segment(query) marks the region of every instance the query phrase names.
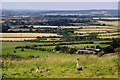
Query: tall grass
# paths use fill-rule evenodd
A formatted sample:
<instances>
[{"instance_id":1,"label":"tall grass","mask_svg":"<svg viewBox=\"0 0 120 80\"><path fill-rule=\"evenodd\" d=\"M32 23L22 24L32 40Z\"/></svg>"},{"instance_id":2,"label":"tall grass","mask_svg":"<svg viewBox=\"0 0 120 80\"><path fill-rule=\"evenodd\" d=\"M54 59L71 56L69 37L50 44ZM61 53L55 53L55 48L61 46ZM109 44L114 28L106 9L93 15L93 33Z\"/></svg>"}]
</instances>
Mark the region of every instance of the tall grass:
<instances>
[{"instance_id":1,"label":"tall grass","mask_svg":"<svg viewBox=\"0 0 120 80\"><path fill-rule=\"evenodd\" d=\"M20 55L24 54L25 55L21 57L25 57L22 59L20 60L15 59L13 60L8 59L10 58L4 59L3 60L3 77L6 78L86 78L84 77L93 78L103 78L101 77L108 78L117 78L118 74L117 73L118 71L116 63L117 61L117 57L116 55L112 56L104 55L106 56L100 57L93 55L83 55L75 54L69 55L71 54L55 53L51 53L43 52L33 51L31 50L33 54L33 56L39 55L39 58L34 58L24 59L26 57L28 57L29 51L25 50L25 52L24 53L23 52L17 54ZM76 58L80 58L81 65L83 66L83 71L77 71L75 67L76 65ZM38 66L43 69L49 69L49 71L48 72L38 73L35 72L36 66Z\"/></svg>"},{"instance_id":2,"label":"tall grass","mask_svg":"<svg viewBox=\"0 0 120 80\"><path fill-rule=\"evenodd\" d=\"M16 49L16 53L14 53L14 50L15 46L26 45L23 43L17 43L16 41L16 44L10 43L5 44L5 41L2 50L3 55L9 55L8 54L10 55L6 57L8 58L4 58L4 56L3 57L2 61L3 78L87 78L117 78L118 76L118 68L117 64L118 60L117 55L105 55L101 57L99 57L95 55L89 55L83 54L85 55L76 54L58 53L47 52L25 49L23 50L25 51L21 51L21 49ZM80 58L81 65L83 68L83 70L81 71L77 71L75 67L76 65L76 58ZM36 73L35 70L37 66L38 66L43 69L48 69L48 72ZM14 56L14 59L11 59L10 56ZM33 56L33 58L31 57L29 56Z\"/></svg>"}]
</instances>

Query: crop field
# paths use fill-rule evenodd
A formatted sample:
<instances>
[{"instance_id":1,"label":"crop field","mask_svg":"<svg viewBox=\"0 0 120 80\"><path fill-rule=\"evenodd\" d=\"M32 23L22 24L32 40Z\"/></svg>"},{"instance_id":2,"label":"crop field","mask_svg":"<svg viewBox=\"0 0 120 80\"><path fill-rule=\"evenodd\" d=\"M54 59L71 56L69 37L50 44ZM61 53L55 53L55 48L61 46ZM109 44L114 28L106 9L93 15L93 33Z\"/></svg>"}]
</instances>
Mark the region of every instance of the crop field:
<instances>
[{"instance_id":1,"label":"crop field","mask_svg":"<svg viewBox=\"0 0 120 80\"><path fill-rule=\"evenodd\" d=\"M0 40L2 40L9 41L7 40L12 41L18 41L29 40L33 40L37 38L37 36L42 37L43 36L47 37L48 36L59 36L57 34L47 33L0 33L1 36Z\"/></svg>"},{"instance_id":2,"label":"crop field","mask_svg":"<svg viewBox=\"0 0 120 80\"><path fill-rule=\"evenodd\" d=\"M120 38L119 36L101 36L98 38L104 38L102 39L106 38L110 39L115 38Z\"/></svg>"},{"instance_id":3,"label":"crop field","mask_svg":"<svg viewBox=\"0 0 120 80\"><path fill-rule=\"evenodd\" d=\"M0 38L0 40L9 41L20 41L29 40L33 40L38 38Z\"/></svg>"},{"instance_id":4,"label":"crop field","mask_svg":"<svg viewBox=\"0 0 120 80\"><path fill-rule=\"evenodd\" d=\"M32 26L35 28L57 28L59 26L41 26L37 25L39 26Z\"/></svg>"},{"instance_id":5,"label":"crop field","mask_svg":"<svg viewBox=\"0 0 120 80\"><path fill-rule=\"evenodd\" d=\"M16 46L21 45L25 45L24 43L20 42L3 42L4 45L2 49L4 55L8 54L15 55L20 57L22 58L14 58L16 59L7 58L2 60L3 62L3 78L87 78L117 78L118 76L118 69L116 62L117 64L117 55L105 55L101 57L100 57L93 55L86 55L74 54L56 53L41 51L32 50L26 49L23 51L22 51L19 49L16 50L16 53L13 53L15 45ZM83 70L81 71L77 71L75 67L76 62L76 58L80 58L81 65L83 66ZM48 69L48 71L46 72L36 73L35 70L38 65L41 69ZM30 58L29 56L34 56L34 58ZM10 46L10 44L13 44L13 43L15 44ZM52 48L54 47L52 46L51 46ZM32 42L31 44L33 44Z\"/></svg>"},{"instance_id":6,"label":"crop field","mask_svg":"<svg viewBox=\"0 0 120 80\"><path fill-rule=\"evenodd\" d=\"M109 25L113 26L118 27L118 21L97 21L100 23L106 23L104 24Z\"/></svg>"},{"instance_id":7,"label":"crop field","mask_svg":"<svg viewBox=\"0 0 120 80\"><path fill-rule=\"evenodd\" d=\"M59 36L57 34L47 33L0 33L0 36L1 34L3 38L13 38L11 37L16 38L22 38L20 37L27 38L34 38L38 36Z\"/></svg>"}]
</instances>

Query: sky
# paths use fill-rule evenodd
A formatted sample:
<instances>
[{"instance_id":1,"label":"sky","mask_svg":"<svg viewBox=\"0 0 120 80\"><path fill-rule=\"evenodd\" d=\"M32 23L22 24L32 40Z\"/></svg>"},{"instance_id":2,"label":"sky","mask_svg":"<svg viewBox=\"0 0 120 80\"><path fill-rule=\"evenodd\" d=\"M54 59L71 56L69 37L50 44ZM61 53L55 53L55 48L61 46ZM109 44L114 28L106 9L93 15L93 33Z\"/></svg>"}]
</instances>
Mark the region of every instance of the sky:
<instances>
[{"instance_id":1,"label":"sky","mask_svg":"<svg viewBox=\"0 0 120 80\"><path fill-rule=\"evenodd\" d=\"M119 2L119 0L1 0L1 2Z\"/></svg>"},{"instance_id":2,"label":"sky","mask_svg":"<svg viewBox=\"0 0 120 80\"><path fill-rule=\"evenodd\" d=\"M2 9L24 9L39 10L83 10L98 9L117 9L118 7L118 3L116 2L2 2Z\"/></svg>"}]
</instances>

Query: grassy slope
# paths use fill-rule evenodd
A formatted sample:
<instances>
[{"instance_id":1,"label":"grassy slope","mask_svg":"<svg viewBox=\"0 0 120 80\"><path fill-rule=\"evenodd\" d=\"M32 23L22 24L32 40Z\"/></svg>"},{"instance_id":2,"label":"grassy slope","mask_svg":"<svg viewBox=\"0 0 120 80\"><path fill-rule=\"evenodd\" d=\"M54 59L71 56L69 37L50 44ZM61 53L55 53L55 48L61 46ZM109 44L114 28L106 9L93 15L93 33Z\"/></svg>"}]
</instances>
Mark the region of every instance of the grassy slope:
<instances>
[{"instance_id":1,"label":"grassy slope","mask_svg":"<svg viewBox=\"0 0 120 80\"><path fill-rule=\"evenodd\" d=\"M3 73L4 77L10 78L19 78L19 77L23 78L27 77L31 78L38 77L59 78L63 77L68 78L79 78L90 77L104 77L108 78L109 77L113 78L117 77L117 67L116 63L117 59L117 56L107 56L99 57L91 55L90 56L86 55L82 55L72 54L74 55L66 54L62 54L51 53L35 51L30 50L32 51L25 50L24 52L18 52L17 55L23 56L27 56L31 53L33 55L39 55L40 57L41 58L36 58L25 60L24 59L19 61L15 60L5 60L4 63ZM77 57L80 58L81 64L83 67L83 71L78 72L75 68L75 62ZM41 68L50 69L49 72L40 73L36 73L35 70L36 66L40 66ZM45 56L48 56L46 60L45 61Z\"/></svg>"},{"instance_id":2,"label":"grassy slope","mask_svg":"<svg viewBox=\"0 0 120 80\"><path fill-rule=\"evenodd\" d=\"M23 56L21 57L26 57L30 55L38 56L39 54L39 58L27 59L28 60L23 59L19 61L15 60L2 60L4 61L3 76L6 78L38 78L36 77L43 78L63 78L61 77L68 78L82 78L87 77L92 78L92 77L96 78L100 77L111 78L116 78L118 76L117 73L118 72L116 63L117 61L117 55L111 56L106 55L102 57L98 57L93 55L83 55L75 54L69 55L71 54L55 53L46 52L31 50L26 50L22 52L22 51L18 49L16 52L18 52L14 55ZM12 54L14 54L13 51L14 50L13 48L17 45L24 45L23 43L19 43L12 45L12 43L2 43L4 44L3 49L4 54L8 52ZM75 62L77 57L80 58L81 64L83 67L83 71L78 72L75 67ZM50 69L49 72L37 73L35 71L36 66L40 66L41 68ZM45 56L48 56L46 60L45 61Z\"/></svg>"}]
</instances>

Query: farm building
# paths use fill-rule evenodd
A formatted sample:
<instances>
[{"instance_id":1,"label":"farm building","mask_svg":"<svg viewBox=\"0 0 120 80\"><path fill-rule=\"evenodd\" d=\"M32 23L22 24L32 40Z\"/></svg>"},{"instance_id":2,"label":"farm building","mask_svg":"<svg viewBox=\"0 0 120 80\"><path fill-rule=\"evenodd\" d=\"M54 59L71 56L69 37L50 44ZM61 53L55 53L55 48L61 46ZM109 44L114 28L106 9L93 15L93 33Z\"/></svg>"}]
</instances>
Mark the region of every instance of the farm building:
<instances>
[{"instance_id":1,"label":"farm building","mask_svg":"<svg viewBox=\"0 0 120 80\"><path fill-rule=\"evenodd\" d=\"M81 52L90 53L95 53L100 51L100 49L92 48L88 48L76 46L71 46L68 48L73 48L77 50L76 52L77 54Z\"/></svg>"}]
</instances>

